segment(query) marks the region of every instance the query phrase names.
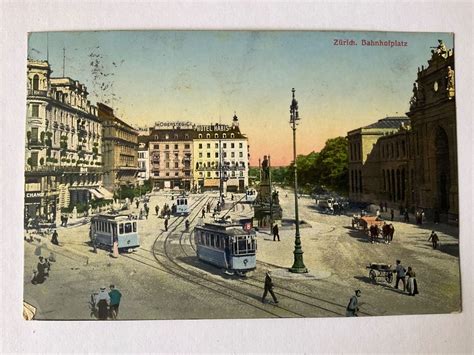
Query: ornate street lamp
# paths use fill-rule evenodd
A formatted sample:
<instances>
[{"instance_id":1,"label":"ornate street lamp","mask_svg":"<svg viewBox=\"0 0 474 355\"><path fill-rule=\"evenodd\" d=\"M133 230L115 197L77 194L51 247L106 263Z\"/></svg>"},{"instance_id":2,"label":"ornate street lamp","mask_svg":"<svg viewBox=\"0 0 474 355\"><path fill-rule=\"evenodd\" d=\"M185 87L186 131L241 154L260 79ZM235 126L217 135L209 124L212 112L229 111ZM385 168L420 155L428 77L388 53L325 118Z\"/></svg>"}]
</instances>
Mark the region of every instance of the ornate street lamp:
<instances>
[{"instance_id":1,"label":"ornate street lamp","mask_svg":"<svg viewBox=\"0 0 474 355\"><path fill-rule=\"evenodd\" d=\"M293 147L294 169L294 184L295 206L295 226L296 224L295 237L294 262L292 267L288 270L291 272L296 273L307 273L308 271L304 264L303 259L303 254L300 237L299 226L298 201L297 169L296 150L296 126L300 120L298 112L298 103L295 98L295 90L293 87L292 92L292 100L290 108L290 121L291 127L293 131Z\"/></svg>"}]
</instances>

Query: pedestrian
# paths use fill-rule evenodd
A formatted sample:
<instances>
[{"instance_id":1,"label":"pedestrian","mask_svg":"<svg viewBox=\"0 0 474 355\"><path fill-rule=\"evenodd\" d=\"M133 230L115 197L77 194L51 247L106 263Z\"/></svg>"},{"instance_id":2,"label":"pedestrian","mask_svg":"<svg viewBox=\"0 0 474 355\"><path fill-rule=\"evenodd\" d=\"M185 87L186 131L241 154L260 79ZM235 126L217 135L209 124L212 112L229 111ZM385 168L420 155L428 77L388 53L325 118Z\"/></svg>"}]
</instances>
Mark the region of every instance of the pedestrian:
<instances>
[{"instance_id":1,"label":"pedestrian","mask_svg":"<svg viewBox=\"0 0 474 355\"><path fill-rule=\"evenodd\" d=\"M272 230L273 234L273 241L275 241L277 237L279 242L280 241L279 230L278 226L275 222L275 225L274 225Z\"/></svg>"},{"instance_id":2,"label":"pedestrian","mask_svg":"<svg viewBox=\"0 0 474 355\"><path fill-rule=\"evenodd\" d=\"M185 224L185 230L188 231L189 231L189 229L190 223L188 219L186 219Z\"/></svg>"},{"instance_id":3,"label":"pedestrian","mask_svg":"<svg viewBox=\"0 0 474 355\"><path fill-rule=\"evenodd\" d=\"M145 211L145 218L148 219L149 211L148 207Z\"/></svg>"},{"instance_id":4,"label":"pedestrian","mask_svg":"<svg viewBox=\"0 0 474 355\"><path fill-rule=\"evenodd\" d=\"M273 284L271 276L271 272L269 269L266 273L264 285L264 292L262 298L262 304L263 302L264 304L267 293L269 292L272 297L275 304L278 304L278 301L273 291Z\"/></svg>"},{"instance_id":5,"label":"pedestrian","mask_svg":"<svg viewBox=\"0 0 474 355\"><path fill-rule=\"evenodd\" d=\"M55 245L59 246L58 237L57 229L56 231L55 229L52 235L51 242L51 243Z\"/></svg>"},{"instance_id":6,"label":"pedestrian","mask_svg":"<svg viewBox=\"0 0 474 355\"><path fill-rule=\"evenodd\" d=\"M39 262L38 262L36 271L34 272L34 276L32 282L34 284L42 284L45 280L45 272L46 264L43 257L41 256L39 256Z\"/></svg>"},{"instance_id":7,"label":"pedestrian","mask_svg":"<svg viewBox=\"0 0 474 355\"><path fill-rule=\"evenodd\" d=\"M358 307L359 302L358 301L359 296L360 298L361 292L360 290L355 290L355 295L352 296L346 308L346 317L357 317L358 315L359 308Z\"/></svg>"},{"instance_id":8,"label":"pedestrian","mask_svg":"<svg viewBox=\"0 0 474 355\"><path fill-rule=\"evenodd\" d=\"M394 224L389 224L389 229L390 227L389 234L389 239L388 243L390 244L393 239L395 229L393 225Z\"/></svg>"},{"instance_id":9,"label":"pedestrian","mask_svg":"<svg viewBox=\"0 0 474 355\"><path fill-rule=\"evenodd\" d=\"M384 241L385 244L388 244L389 241L390 229L389 225L384 222L382 228L382 234Z\"/></svg>"},{"instance_id":10,"label":"pedestrian","mask_svg":"<svg viewBox=\"0 0 474 355\"><path fill-rule=\"evenodd\" d=\"M137 198L136 203L136 207L138 210L139 206L139 201Z\"/></svg>"},{"instance_id":11,"label":"pedestrian","mask_svg":"<svg viewBox=\"0 0 474 355\"><path fill-rule=\"evenodd\" d=\"M89 233L90 233L90 238L94 253L97 253L97 237L95 232L92 232L92 228Z\"/></svg>"},{"instance_id":12,"label":"pedestrian","mask_svg":"<svg viewBox=\"0 0 474 355\"><path fill-rule=\"evenodd\" d=\"M394 219L394 211L392 208L390 214L391 212L391 221L395 220Z\"/></svg>"},{"instance_id":13,"label":"pedestrian","mask_svg":"<svg viewBox=\"0 0 474 355\"><path fill-rule=\"evenodd\" d=\"M396 260L396 266L395 270L396 274L396 278L395 289L398 289L398 285L400 280L402 281L403 285L403 291L405 291L406 287L406 282L405 278L406 274L406 269L401 265L401 261L400 260Z\"/></svg>"},{"instance_id":14,"label":"pedestrian","mask_svg":"<svg viewBox=\"0 0 474 355\"><path fill-rule=\"evenodd\" d=\"M204 218L205 218L205 214L206 212L204 208L202 210L201 217Z\"/></svg>"},{"instance_id":15,"label":"pedestrian","mask_svg":"<svg viewBox=\"0 0 474 355\"><path fill-rule=\"evenodd\" d=\"M157 204L155 207L155 212L157 216L159 213L159 207Z\"/></svg>"},{"instance_id":16,"label":"pedestrian","mask_svg":"<svg viewBox=\"0 0 474 355\"><path fill-rule=\"evenodd\" d=\"M111 318L115 320L116 319L118 315L120 302L122 295L119 290L116 289L114 285L110 285L110 290L109 294L110 300L110 310Z\"/></svg>"},{"instance_id":17,"label":"pedestrian","mask_svg":"<svg viewBox=\"0 0 474 355\"><path fill-rule=\"evenodd\" d=\"M409 223L409 214L408 209L405 209L404 216L404 221L407 223Z\"/></svg>"},{"instance_id":18,"label":"pedestrian","mask_svg":"<svg viewBox=\"0 0 474 355\"><path fill-rule=\"evenodd\" d=\"M409 295L414 296L419 293L417 285L416 276L416 275L414 271L411 266L409 266L407 271L406 276L408 277L407 284L407 290Z\"/></svg>"},{"instance_id":19,"label":"pedestrian","mask_svg":"<svg viewBox=\"0 0 474 355\"><path fill-rule=\"evenodd\" d=\"M99 293L96 295L95 300L95 305L97 306L98 310L98 319L101 320L107 320L109 311L108 312L108 307L110 304L110 297L108 293L107 294L106 289L105 287L101 287Z\"/></svg>"},{"instance_id":20,"label":"pedestrian","mask_svg":"<svg viewBox=\"0 0 474 355\"><path fill-rule=\"evenodd\" d=\"M425 213L423 209L422 208L420 215L420 224L423 224L424 216L425 218Z\"/></svg>"},{"instance_id":21,"label":"pedestrian","mask_svg":"<svg viewBox=\"0 0 474 355\"><path fill-rule=\"evenodd\" d=\"M65 214L64 227L67 227L69 216L68 214Z\"/></svg>"},{"instance_id":22,"label":"pedestrian","mask_svg":"<svg viewBox=\"0 0 474 355\"><path fill-rule=\"evenodd\" d=\"M210 213L211 211L211 204L209 201L207 204L207 213ZM204 208L203 209L204 211Z\"/></svg>"},{"instance_id":23,"label":"pedestrian","mask_svg":"<svg viewBox=\"0 0 474 355\"><path fill-rule=\"evenodd\" d=\"M428 240L429 242L431 239L433 249L437 249L438 245L439 238L435 232L436 231L432 231L430 236Z\"/></svg>"},{"instance_id":24,"label":"pedestrian","mask_svg":"<svg viewBox=\"0 0 474 355\"><path fill-rule=\"evenodd\" d=\"M164 223L165 231L168 231L168 216L166 216L165 219Z\"/></svg>"},{"instance_id":25,"label":"pedestrian","mask_svg":"<svg viewBox=\"0 0 474 355\"><path fill-rule=\"evenodd\" d=\"M118 236L117 235L113 235L113 242L112 253L112 257L117 258L119 257L118 238Z\"/></svg>"},{"instance_id":26,"label":"pedestrian","mask_svg":"<svg viewBox=\"0 0 474 355\"><path fill-rule=\"evenodd\" d=\"M61 214L60 218L61 222L61 226L64 226L64 214Z\"/></svg>"},{"instance_id":27,"label":"pedestrian","mask_svg":"<svg viewBox=\"0 0 474 355\"><path fill-rule=\"evenodd\" d=\"M377 227L373 224L372 224L369 229L370 239L372 244L374 244L376 241L377 231Z\"/></svg>"}]
</instances>

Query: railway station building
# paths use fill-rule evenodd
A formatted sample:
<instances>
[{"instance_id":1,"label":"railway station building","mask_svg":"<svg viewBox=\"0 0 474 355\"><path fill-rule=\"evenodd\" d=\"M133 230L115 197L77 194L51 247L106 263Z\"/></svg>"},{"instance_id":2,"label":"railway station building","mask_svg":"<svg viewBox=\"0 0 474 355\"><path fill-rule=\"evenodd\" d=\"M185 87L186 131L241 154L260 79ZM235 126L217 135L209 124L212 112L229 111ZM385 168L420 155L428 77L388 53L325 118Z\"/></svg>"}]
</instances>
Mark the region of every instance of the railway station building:
<instances>
[{"instance_id":1,"label":"railway station building","mask_svg":"<svg viewBox=\"0 0 474 355\"><path fill-rule=\"evenodd\" d=\"M428 219L457 224L459 215L458 204L458 176L455 95L455 74L454 49L447 49L440 40L440 45L432 52L427 67L418 68L417 77L413 87L413 94L409 103L408 120L399 118L397 122L383 119L371 125L348 132L349 148L349 196L351 200L379 204L383 202L393 208L407 208L412 212L423 210ZM380 127L390 123L390 128Z\"/></svg>"}]
</instances>

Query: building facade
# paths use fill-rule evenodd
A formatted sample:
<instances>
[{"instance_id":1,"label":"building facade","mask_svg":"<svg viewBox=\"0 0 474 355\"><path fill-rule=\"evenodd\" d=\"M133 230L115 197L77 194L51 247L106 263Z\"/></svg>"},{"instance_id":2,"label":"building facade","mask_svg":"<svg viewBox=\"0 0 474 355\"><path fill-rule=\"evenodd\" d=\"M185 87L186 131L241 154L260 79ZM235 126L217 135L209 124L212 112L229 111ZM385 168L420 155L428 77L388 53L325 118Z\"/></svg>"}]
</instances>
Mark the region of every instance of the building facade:
<instances>
[{"instance_id":1,"label":"building facade","mask_svg":"<svg viewBox=\"0 0 474 355\"><path fill-rule=\"evenodd\" d=\"M139 185L143 185L145 181L150 179L150 168L149 145L149 135L138 135L138 169L137 180Z\"/></svg>"},{"instance_id":2,"label":"building facade","mask_svg":"<svg viewBox=\"0 0 474 355\"><path fill-rule=\"evenodd\" d=\"M138 162L138 133L134 128L115 116L112 108L102 103L97 103L99 120L102 124L102 132L103 142L102 146L103 162L103 183L105 188L111 191L116 191L122 186L137 186Z\"/></svg>"},{"instance_id":3,"label":"building facade","mask_svg":"<svg viewBox=\"0 0 474 355\"><path fill-rule=\"evenodd\" d=\"M413 95L410 101L409 121L399 119L398 123L381 120L371 125L348 132L349 148L349 195L351 200L376 203L385 202L393 208L407 208L412 211L423 209L427 218L448 222L457 223L459 213L458 206L458 176L454 72L454 50L447 50L441 40L439 46L433 51L427 67L418 68L417 79L413 86ZM387 124L391 124L389 128L384 128Z\"/></svg>"},{"instance_id":4,"label":"building facade","mask_svg":"<svg viewBox=\"0 0 474 355\"><path fill-rule=\"evenodd\" d=\"M380 193L383 183L380 172L380 162L382 153L387 156L395 156L395 153L401 150L398 145L396 149L391 145L386 145L383 147L388 148L387 152L378 150L378 142L382 139L396 133L401 127L405 127L409 122L409 117L386 117L370 125L350 131L347 136L348 140L349 150L348 154L349 160L348 172L349 174L349 198L354 201L373 201L381 199L387 199L389 195Z\"/></svg>"},{"instance_id":5,"label":"building facade","mask_svg":"<svg viewBox=\"0 0 474 355\"><path fill-rule=\"evenodd\" d=\"M190 190L192 182L192 161L194 129L192 124L188 122L158 122L150 131L149 141L150 175L154 188L159 189L173 189Z\"/></svg>"},{"instance_id":6,"label":"building facade","mask_svg":"<svg viewBox=\"0 0 474 355\"><path fill-rule=\"evenodd\" d=\"M102 171L102 159L101 148L102 126L97 116L97 108L90 103L86 86L77 81L67 77L55 78L51 77L52 71L47 61L27 60L27 105L25 155L25 217L48 219L53 221L59 218L61 208L68 208L86 203L100 193L96 190L101 187Z\"/></svg>"},{"instance_id":7,"label":"building facade","mask_svg":"<svg viewBox=\"0 0 474 355\"><path fill-rule=\"evenodd\" d=\"M219 124L211 125L197 125L195 128L195 137L193 146L194 188L200 190L217 190L221 188L221 177L222 175L223 192L229 191L236 192L244 192L248 185L249 157L249 149L247 137L240 132L238 118L235 114L231 125L223 125Z\"/></svg>"}]
</instances>

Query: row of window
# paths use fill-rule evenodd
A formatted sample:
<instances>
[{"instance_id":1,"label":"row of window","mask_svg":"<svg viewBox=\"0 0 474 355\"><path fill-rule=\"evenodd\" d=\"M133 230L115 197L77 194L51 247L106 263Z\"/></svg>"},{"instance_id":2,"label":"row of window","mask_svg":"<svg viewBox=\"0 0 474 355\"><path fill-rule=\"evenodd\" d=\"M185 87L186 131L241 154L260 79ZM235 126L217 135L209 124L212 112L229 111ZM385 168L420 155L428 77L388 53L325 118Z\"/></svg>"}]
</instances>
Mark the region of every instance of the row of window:
<instances>
[{"instance_id":1,"label":"row of window","mask_svg":"<svg viewBox=\"0 0 474 355\"><path fill-rule=\"evenodd\" d=\"M361 160L362 153L361 149L361 145L358 141L357 143L350 143L349 145L350 153L350 157L351 161L357 160Z\"/></svg>"},{"instance_id":2,"label":"row of window","mask_svg":"<svg viewBox=\"0 0 474 355\"><path fill-rule=\"evenodd\" d=\"M95 230L99 232L106 233L113 235L116 235L117 229L117 224L119 227L119 235L124 234L133 233L137 231L137 223L135 222L126 222L118 223L116 224L112 222L102 221L99 220L94 222Z\"/></svg>"},{"instance_id":3,"label":"row of window","mask_svg":"<svg viewBox=\"0 0 474 355\"><path fill-rule=\"evenodd\" d=\"M224 176L226 177L228 176L232 177L236 177L237 176L235 171L231 171L229 175L228 172L224 172ZM211 172L209 171L206 172L206 177L209 178L211 178ZM217 179L219 176L219 172L217 171L213 173ZM203 178L204 176L204 172L199 172L199 177ZM243 177L244 175L244 174L241 170L238 175L239 177Z\"/></svg>"},{"instance_id":4,"label":"row of window","mask_svg":"<svg viewBox=\"0 0 474 355\"><path fill-rule=\"evenodd\" d=\"M405 140L401 140L403 141L400 141L385 143L381 145L381 157L385 159L404 157L406 156L406 152L408 147Z\"/></svg>"},{"instance_id":5,"label":"row of window","mask_svg":"<svg viewBox=\"0 0 474 355\"><path fill-rule=\"evenodd\" d=\"M211 153L209 152L206 153L206 158L211 158ZM235 158L235 152L231 152L230 155L231 158ZM203 158L203 153L201 152L199 152L198 155L199 158ZM219 153L217 152L215 152L214 155L215 158L217 158L219 157ZM222 156L225 158L227 157L227 152L223 152ZM239 157L242 158L243 158L243 152L239 152Z\"/></svg>"},{"instance_id":6,"label":"row of window","mask_svg":"<svg viewBox=\"0 0 474 355\"><path fill-rule=\"evenodd\" d=\"M154 150L159 150L160 148L160 144L154 144L153 147ZM169 144L165 144L164 146L164 150L168 150L170 149L170 145ZM184 149L190 149L190 144L184 144ZM174 149L177 150L179 149L179 144L174 144Z\"/></svg>"},{"instance_id":7,"label":"row of window","mask_svg":"<svg viewBox=\"0 0 474 355\"><path fill-rule=\"evenodd\" d=\"M353 193L362 193L363 191L362 178L362 174L361 170L351 170L350 173L351 182L350 191Z\"/></svg>"},{"instance_id":8,"label":"row of window","mask_svg":"<svg viewBox=\"0 0 474 355\"><path fill-rule=\"evenodd\" d=\"M219 249L224 250L228 248L229 252L235 255L251 253L255 252L256 248L256 243L254 238L243 236L237 238L236 242L230 243L227 236L220 235L201 231L196 231L196 242L197 244Z\"/></svg>"},{"instance_id":9,"label":"row of window","mask_svg":"<svg viewBox=\"0 0 474 355\"><path fill-rule=\"evenodd\" d=\"M154 177L159 177L161 173L160 171L154 171L153 174ZM185 171L184 174L184 176L190 176L190 171ZM178 172L174 172L174 176L177 177L181 176L180 175L180 173ZM171 176L171 174L170 172L166 172L165 175L167 177Z\"/></svg>"}]
</instances>

